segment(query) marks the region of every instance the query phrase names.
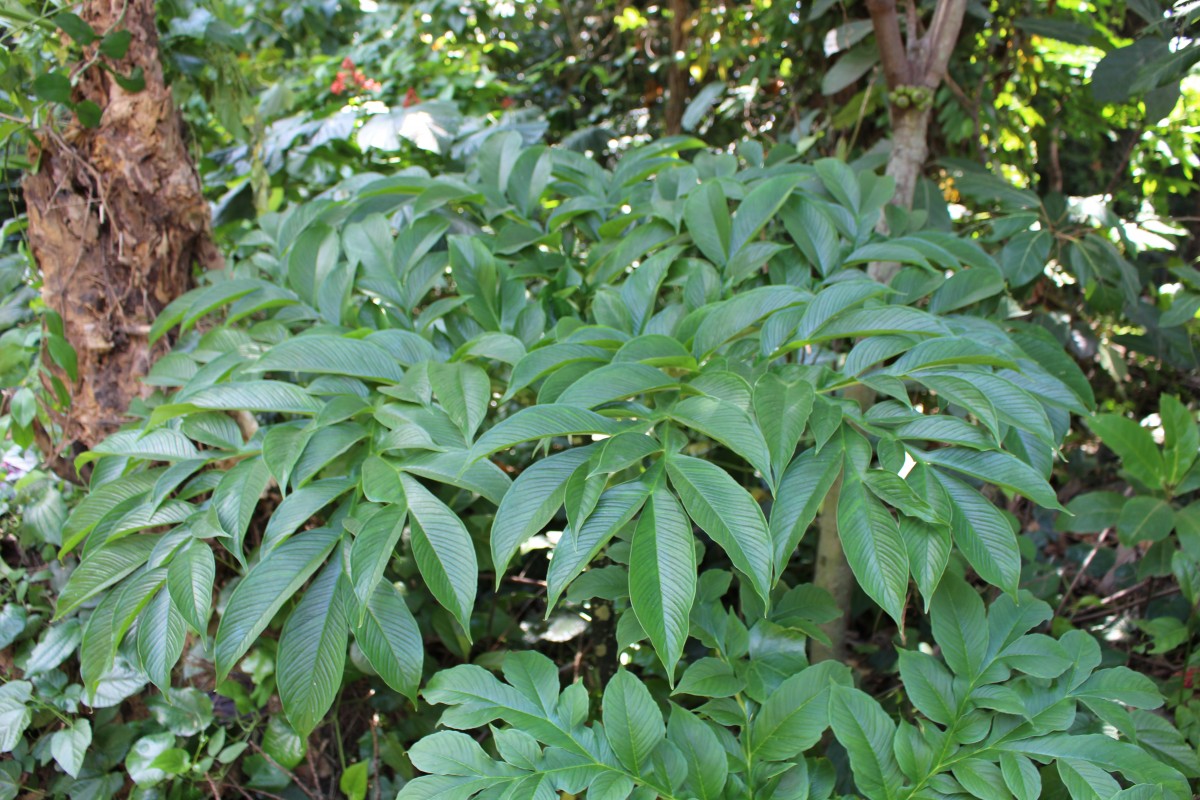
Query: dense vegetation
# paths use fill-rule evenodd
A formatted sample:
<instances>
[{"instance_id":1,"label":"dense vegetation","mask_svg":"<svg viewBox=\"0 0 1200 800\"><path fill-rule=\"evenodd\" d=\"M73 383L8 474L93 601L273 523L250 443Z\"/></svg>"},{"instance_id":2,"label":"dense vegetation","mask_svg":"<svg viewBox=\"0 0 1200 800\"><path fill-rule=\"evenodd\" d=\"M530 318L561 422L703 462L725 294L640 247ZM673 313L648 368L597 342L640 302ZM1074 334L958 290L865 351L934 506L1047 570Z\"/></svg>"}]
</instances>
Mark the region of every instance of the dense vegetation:
<instances>
[{"instance_id":1,"label":"dense vegetation","mask_svg":"<svg viewBox=\"0 0 1200 800\"><path fill-rule=\"evenodd\" d=\"M1195 175L1200 99L1196 8L1156 0L889 4L462 2L129 3L47 7L1 4L0 135L6 137L10 208L0 264L0 427L5 437L0 523L0 798L484 798L520 800L923 798L1188 798L1199 788L1200 429L1195 398L1200 280ZM924 154L903 165L915 125Z\"/></svg>"}]
</instances>

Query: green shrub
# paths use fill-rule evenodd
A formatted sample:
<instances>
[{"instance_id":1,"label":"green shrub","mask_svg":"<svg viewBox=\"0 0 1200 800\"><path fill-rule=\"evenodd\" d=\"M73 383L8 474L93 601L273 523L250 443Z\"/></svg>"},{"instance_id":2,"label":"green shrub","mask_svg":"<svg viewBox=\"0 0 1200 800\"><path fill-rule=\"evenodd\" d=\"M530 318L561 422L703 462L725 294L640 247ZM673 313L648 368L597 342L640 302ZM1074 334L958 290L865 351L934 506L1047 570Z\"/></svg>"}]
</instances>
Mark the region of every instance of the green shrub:
<instances>
[{"instance_id":1,"label":"green shrub","mask_svg":"<svg viewBox=\"0 0 1200 800\"><path fill-rule=\"evenodd\" d=\"M91 491L64 523L61 552L82 557L58 599L57 617L78 627L84 702L114 702L151 682L167 693L188 640L200 642L220 692L246 692L226 679L234 670L273 672L257 691L277 691L290 726L304 738L324 719L344 683L370 671L395 692L447 706L442 724L465 731L504 721L492 734L499 762L462 733L439 732L411 749L412 764L430 775L408 783L402 797L554 797L557 790L597 797L829 797L840 753L821 738L829 726L850 762L839 788L872 798L1039 795L1042 771L1076 797L1113 796L1121 775L1135 796L1185 796L1195 760L1163 761L1139 743L1138 720L1161 701L1149 680L1123 670L1099 670L1099 648L1087 635L1026 633L1049 619L1049 607L1018 591L1022 562L1012 519L994 499L1059 507L1046 478L1071 416L1092 406L1088 383L1048 332L1013 319L1002 270L974 241L922 228L922 215L887 209L889 236L876 232L892 181L831 159L803 165L784 148L681 158L697 141L668 139L629 153L610 171L570 151L522 149L517 134L496 134L464 175L362 176L285 214L265 218L229 269L166 308L151 334L181 333L146 381L161 390L132 412L138 419L79 460L91 468ZM827 498L857 584L904 632L924 604L941 661L907 641L899 660L905 702L885 710L839 664L808 665L806 643L838 609L807 582L812 572L796 549ZM583 682L562 689L553 661L532 652L505 655L513 629L566 604L587 614L613 611L622 669L608 682L598 723ZM515 568L546 591L533 610L506 607L504 581ZM903 265L889 286L868 278L866 266L883 260ZM1001 591L987 614L968 573ZM172 732L145 747L175 748ZM175 774L155 767L144 784Z\"/></svg>"}]
</instances>

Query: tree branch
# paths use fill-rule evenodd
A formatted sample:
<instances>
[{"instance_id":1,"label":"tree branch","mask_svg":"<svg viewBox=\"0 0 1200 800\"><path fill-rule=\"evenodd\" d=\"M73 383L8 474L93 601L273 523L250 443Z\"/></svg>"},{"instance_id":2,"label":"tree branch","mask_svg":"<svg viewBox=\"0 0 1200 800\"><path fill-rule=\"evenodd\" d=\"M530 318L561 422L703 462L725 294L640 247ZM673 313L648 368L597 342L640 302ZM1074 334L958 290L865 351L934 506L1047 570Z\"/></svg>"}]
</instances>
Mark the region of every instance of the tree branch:
<instances>
[{"instance_id":1,"label":"tree branch","mask_svg":"<svg viewBox=\"0 0 1200 800\"><path fill-rule=\"evenodd\" d=\"M899 21L895 0L868 0L868 7L872 22L888 88L893 89L899 86L908 85L910 81L911 68L900 32Z\"/></svg>"},{"instance_id":2,"label":"tree branch","mask_svg":"<svg viewBox=\"0 0 1200 800\"><path fill-rule=\"evenodd\" d=\"M966 0L939 0L936 7L929 31L926 35L925 62L918 69L920 79L924 85L932 89L936 89L945 75L949 60L957 42L965 14Z\"/></svg>"}]
</instances>

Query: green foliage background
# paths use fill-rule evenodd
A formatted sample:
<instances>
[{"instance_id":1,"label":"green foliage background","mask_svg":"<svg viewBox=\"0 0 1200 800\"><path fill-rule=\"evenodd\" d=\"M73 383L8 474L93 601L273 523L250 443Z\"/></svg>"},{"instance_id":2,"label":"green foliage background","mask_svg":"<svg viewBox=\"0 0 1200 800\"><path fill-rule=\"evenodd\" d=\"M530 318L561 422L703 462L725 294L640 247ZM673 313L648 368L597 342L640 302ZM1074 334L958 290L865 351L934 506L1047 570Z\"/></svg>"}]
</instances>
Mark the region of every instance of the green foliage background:
<instances>
[{"instance_id":1,"label":"green foliage background","mask_svg":"<svg viewBox=\"0 0 1200 800\"><path fill-rule=\"evenodd\" d=\"M1196 11L1144 1L1046 9L1036 2L972 3L946 86L935 96L934 155L911 212L888 206L886 98L866 10L858 5L696 4L686 20L687 136L663 137L670 9L638 3L161 3L162 52L230 263L162 312L150 335L174 342L145 379L153 394L130 410L130 424L78 460L86 488L39 470L33 436L67 400L42 359L71 372L74 354L39 297L17 189L31 129L93 114L70 104L71 67L91 38L119 48L120 33L83 30L66 8L27 8L14 0L0 9L10 47L0 58L12 208L0 270L0 378L5 389L5 594L0 625L0 796L149 797L653 798L1190 797L1200 772L1193 675L1200 578L1200 438L1193 398L1200 281L1195 262ZM827 622L844 614L813 583L817 518L834 519L857 584L848 663L811 661ZM902 265L887 287L866 274L880 260Z\"/></svg>"}]
</instances>

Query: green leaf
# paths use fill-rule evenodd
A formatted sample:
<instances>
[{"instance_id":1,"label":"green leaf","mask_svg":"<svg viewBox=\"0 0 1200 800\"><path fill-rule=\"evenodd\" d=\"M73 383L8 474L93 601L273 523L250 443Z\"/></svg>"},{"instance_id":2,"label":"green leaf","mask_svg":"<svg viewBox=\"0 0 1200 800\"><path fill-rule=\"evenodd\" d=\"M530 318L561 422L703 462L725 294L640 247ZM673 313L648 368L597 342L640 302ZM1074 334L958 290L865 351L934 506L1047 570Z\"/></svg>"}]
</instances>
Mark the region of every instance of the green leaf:
<instances>
[{"instance_id":1,"label":"green leaf","mask_svg":"<svg viewBox=\"0 0 1200 800\"><path fill-rule=\"evenodd\" d=\"M1058 677L1073 663L1065 648L1057 641L1043 634L1029 634L1019 638L1000 652L999 659L1008 666L1035 677L1047 679Z\"/></svg>"},{"instance_id":2,"label":"green leaf","mask_svg":"<svg viewBox=\"0 0 1200 800\"><path fill-rule=\"evenodd\" d=\"M424 644L416 622L400 592L393 585L383 582L377 585L366 604L366 612L355 634L356 640L374 669L388 686L415 702L422 672Z\"/></svg>"},{"instance_id":3,"label":"green leaf","mask_svg":"<svg viewBox=\"0 0 1200 800\"><path fill-rule=\"evenodd\" d=\"M0 686L0 753L11 752L22 740L22 736L32 719L32 711L26 705L31 698L33 686L30 682L21 680L12 680Z\"/></svg>"},{"instance_id":4,"label":"green leaf","mask_svg":"<svg viewBox=\"0 0 1200 800\"><path fill-rule=\"evenodd\" d=\"M194 540L177 551L168 567L167 584L168 593L178 613L191 629L202 636L206 636L216 572L215 558L210 546L202 540Z\"/></svg>"},{"instance_id":5,"label":"green leaf","mask_svg":"<svg viewBox=\"0 0 1200 800\"><path fill-rule=\"evenodd\" d=\"M407 515L407 506L404 496L399 494L400 501L380 510L368 519L354 537L349 556L349 575L360 608L364 609L375 594L386 567L392 558L403 531ZM397 474L395 478L399 486L399 478Z\"/></svg>"},{"instance_id":6,"label":"green leaf","mask_svg":"<svg viewBox=\"0 0 1200 800\"><path fill-rule=\"evenodd\" d=\"M925 598L926 610L938 586L949 561L952 548L952 536L950 526L942 524L930 524L904 515L899 521L899 532L908 554L910 571L920 593Z\"/></svg>"},{"instance_id":7,"label":"green leaf","mask_svg":"<svg viewBox=\"0 0 1200 800\"><path fill-rule=\"evenodd\" d=\"M398 383L403 377L403 373L392 356L385 350L364 340L325 335L308 335L287 339L267 351L248 371L255 372L292 372L341 375L388 383Z\"/></svg>"},{"instance_id":8,"label":"green leaf","mask_svg":"<svg viewBox=\"0 0 1200 800\"><path fill-rule=\"evenodd\" d=\"M1023 231L1016 234L1002 249L999 256L1000 266L1010 286L1014 288L1023 286L1041 275L1047 264L1053 239L1049 231L1043 229L1035 231Z\"/></svg>"},{"instance_id":9,"label":"green leaf","mask_svg":"<svg viewBox=\"0 0 1200 800\"><path fill-rule=\"evenodd\" d=\"M1164 699L1154 682L1147 676L1122 666L1097 671L1071 693L1076 697L1087 697L1118 702L1135 708L1154 709L1163 705Z\"/></svg>"},{"instance_id":10,"label":"green leaf","mask_svg":"<svg viewBox=\"0 0 1200 800\"><path fill-rule=\"evenodd\" d=\"M78 778L86 752L92 741L92 732L90 724L86 719L79 718L72 721L67 727L57 731L50 736L50 752L56 762L62 770L73 778Z\"/></svg>"},{"instance_id":11,"label":"green leaf","mask_svg":"<svg viewBox=\"0 0 1200 800\"><path fill-rule=\"evenodd\" d=\"M464 450L448 450L444 452L430 452L413 455L394 464L397 470L467 490L483 497L495 504L499 504L512 486L512 482L501 468L488 459L470 462L470 453Z\"/></svg>"},{"instance_id":12,"label":"green leaf","mask_svg":"<svg viewBox=\"0 0 1200 800\"><path fill-rule=\"evenodd\" d=\"M547 613L551 610L570 583L599 553L615 534L635 516L646 499L648 492L647 487L639 481L633 481L611 487L600 496L595 508L578 530L568 526L555 547L547 579L548 602Z\"/></svg>"},{"instance_id":13,"label":"green leaf","mask_svg":"<svg viewBox=\"0 0 1200 800\"><path fill-rule=\"evenodd\" d=\"M729 664L717 658L706 657L689 664L673 694L686 694L700 697L715 698L729 697L745 689L745 680L737 675Z\"/></svg>"},{"instance_id":14,"label":"green leaf","mask_svg":"<svg viewBox=\"0 0 1200 800\"><path fill-rule=\"evenodd\" d=\"M888 505L901 511L905 516L917 518L931 525L945 525L949 522L905 480L895 473L886 470L872 469L862 474L863 481L873 494Z\"/></svg>"},{"instance_id":15,"label":"green leaf","mask_svg":"<svg viewBox=\"0 0 1200 800\"><path fill-rule=\"evenodd\" d=\"M417 481L404 474L400 478L412 520L411 544L414 558L427 586L438 602L450 612L460 624L465 635L470 638L470 618L475 599L478 577L478 569L474 547L467 529L455 513Z\"/></svg>"},{"instance_id":16,"label":"green leaf","mask_svg":"<svg viewBox=\"0 0 1200 800\"><path fill-rule=\"evenodd\" d=\"M677 382L658 369L645 364L625 362L601 366L587 373L573 383L556 399L555 403L591 409L603 404L646 393L676 387Z\"/></svg>"},{"instance_id":17,"label":"green leaf","mask_svg":"<svg viewBox=\"0 0 1200 800\"><path fill-rule=\"evenodd\" d=\"M35 95L41 100L53 103L70 104L72 88L69 78L61 72L55 71L39 75L34 78L32 86Z\"/></svg>"},{"instance_id":18,"label":"green leaf","mask_svg":"<svg viewBox=\"0 0 1200 800\"><path fill-rule=\"evenodd\" d=\"M339 779L339 790L350 800L365 800L368 789L368 769L371 764L367 761L359 761L345 769Z\"/></svg>"},{"instance_id":19,"label":"green leaf","mask_svg":"<svg viewBox=\"0 0 1200 800\"><path fill-rule=\"evenodd\" d=\"M792 343L796 345L845 338L860 338L888 334L942 335L948 332L943 323L935 317L918 309L902 306L883 306L853 310L835 318L805 340Z\"/></svg>"},{"instance_id":20,"label":"green leaf","mask_svg":"<svg viewBox=\"0 0 1200 800\"><path fill-rule=\"evenodd\" d=\"M573 364L608 361L612 353L604 348L592 345L566 342L554 344L532 350L514 366L508 388L500 400L507 401L519 391L541 378L559 369Z\"/></svg>"},{"instance_id":21,"label":"green leaf","mask_svg":"<svg viewBox=\"0 0 1200 800\"><path fill-rule=\"evenodd\" d=\"M1060 514L1056 521L1056 530L1066 532L1085 533L1098 532L1115 525L1128 498L1117 492L1088 492L1076 496L1065 505L1070 514Z\"/></svg>"},{"instance_id":22,"label":"green leaf","mask_svg":"<svg viewBox=\"0 0 1200 800\"><path fill-rule=\"evenodd\" d=\"M269 482L271 476L262 458L251 458L239 462L222 477L213 494L212 505L221 528L230 537L226 547L241 563L245 565L244 539L259 501Z\"/></svg>"},{"instance_id":23,"label":"green leaf","mask_svg":"<svg viewBox=\"0 0 1200 800\"><path fill-rule=\"evenodd\" d=\"M460 362L447 364L429 364L429 378L439 402L462 432L469 442L485 417L491 397L491 383L487 373L475 365Z\"/></svg>"},{"instance_id":24,"label":"green leaf","mask_svg":"<svg viewBox=\"0 0 1200 800\"><path fill-rule=\"evenodd\" d=\"M798 177L790 175L785 175L758 182L739 204L733 218L728 251L732 255L744 249L751 240L776 214L798 184ZM689 231L693 230L689 220Z\"/></svg>"},{"instance_id":25,"label":"green leaf","mask_svg":"<svg viewBox=\"0 0 1200 800\"><path fill-rule=\"evenodd\" d=\"M815 394L812 384L805 381L787 382L774 373L766 373L755 384L753 398L755 415L770 453L774 483L778 485L794 454L812 411Z\"/></svg>"},{"instance_id":26,"label":"green leaf","mask_svg":"<svg viewBox=\"0 0 1200 800\"><path fill-rule=\"evenodd\" d=\"M841 685L834 685L831 689L829 708L830 723L835 736L847 751L856 787L869 800L890 800L898 796L904 779L893 754L893 741L896 726L875 700L861 691Z\"/></svg>"},{"instance_id":27,"label":"green leaf","mask_svg":"<svg viewBox=\"0 0 1200 800\"><path fill-rule=\"evenodd\" d=\"M837 662L827 661L807 668L784 681L770 694L754 718L750 732L751 754L757 760L779 761L792 759L818 742L829 724L829 705L830 689L835 683L850 686L850 679L845 667Z\"/></svg>"},{"instance_id":28,"label":"green leaf","mask_svg":"<svg viewBox=\"0 0 1200 800\"><path fill-rule=\"evenodd\" d=\"M698 248L708 260L718 267L723 267L729 258L732 233L732 221L728 208L728 204L719 182L712 181L702 184L688 195L684 203L684 219L687 230Z\"/></svg>"},{"instance_id":29,"label":"green leaf","mask_svg":"<svg viewBox=\"0 0 1200 800\"><path fill-rule=\"evenodd\" d=\"M810 295L791 286L763 286L740 291L731 298L714 305L705 307L705 315L693 338L692 351L698 359L706 357L726 342L737 337L775 312L808 300Z\"/></svg>"},{"instance_id":30,"label":"green leaf","mask_svg":"<svg viewBox=\"0 0 1200 800\"><path fill-rule=\"evenodd\" d=\"M95 488L73 509L62 530L62 548L58 557L71 552L109 512L125 501L143 494L148 493L166 470L162 469L151 469L125 476Z\"/></svg>"},{"instance_id":31,"label":"green leaf","mask_svg":"<svg viewBox=\"0 0 1200 800\"><path fill-rule=\"evenodd\" d=\"M689 521L675 497L663 487L652 492L634 532L630 558L629 583L630 602L639 622L654 646L672 684L676 664L680 659L690 626L689 616L695 598L697 573L694 539Z\"/></svg>"},{"instance_id":32,"label":"green leaf","mask_svg":"<svg viewBox=\"0 0 1200 800\"><path fill-rule=\"evenodd\" d=\"M865 44L853 48L842 54L832 66L821 78L821 93L826 96L834 95L851 86L876 65L879 60L879 55L875 47Z\"/></svg>"},{"instance_id":33,"label":"green leaf","mask_svg":"<svg viewBox=\"0 0 1200 800\"><path fill-rule=\"evenodd\" d=\"M934 475L945 491L952 510L951 530L954 541L968 562L985 581L1010 593L1015 593L1020 579L1020 555L1015 533L1007 517L993 504L970 486L934 469Z\"/></svg>"},{"instance_id":34,"label":"green leaf","mask_svg":"<svg viewBox=\"0 0 1200 800\"><path fill-rule=\"evenodd\" d=\"M92 27L76 14L68 11L60 12L54 16L54 23L78 44L84 46L91 44L96 38L96 34ZM71 772L72 777L76 777L76 772Z\"/></svg>"},{"instance_id":35,"label":"green leaf","mask_svg":"<svg viewBox=\"0 0 1200 800\"><path fill-rule=\"evenodd\" d=\"M523 409L503 420L483 434L472 447L470 458L476 460L523 442L558 436L593 434L614 435L625 427L619 422L585 409L559 405L541 405Z\"/></svg>"},{"instance_id":36,"label":"green leaf","mask_svg":"<svg viewBox=\"0 0 1200 800\"><path fill-rule=\"evenodd\" d=\"M564 451L541 460L525 469L517 478L500 503L493 521L491 533L491 554L498 584L512 557L522 544L545 527L562 506L565 486L571 476L595 451L593 445Z\"/></svg>"},{"instance_id":37,"label":"green leaf","mask_svg":"<svg viewBox=\"0 0 1200 800\"><path fill-rule=\"evenodd\" d=\"M1104 770L1086 761L1070 759L1060 759L1055 763L1058 773L1073 800L1108 800L1120 790L1121 785Z\"/></svg>"},{"instance_id":38,"label":"green leaf","mask_svg":"<svg viewBox=\"0 0 1200 800\"><path fill-rule=\"evenodd\" d=\"M868 493L860 476L851 464L847 464L843 474L843 481L837 509L838 532L848 563L863 590L885 610L898 623L902 620L907 594L909 571L908 554L895 520L882 504Z\"/></svg>"},{"instance_id":39,"label":"green leaf","mask_svg":"<svg viewBox=\"0 0 1200 800\"><path fill-rule=\"evenodd\" d=\"M687 765L687 777L683 786L699 800L718 800L723 794L728 774L728 759L714 731L694 713L672 703L667 729L667 739L678 748Z\"/></svg>"},{"instance_id":40,"label":"green leaf","mask_svg":"<svg viewBox=\"0 0 1200 800\"><path fill-rule=\"evenodd\" d=\"M774 548L762 511L757 502L722 469L706 461L682 455L672 455L665 460L671 483L692 520L724 550L735 566L746 576L761 599L767 603L774 576L772 556Z\"/></svg>"},{"instance_id":41,"label":"green leaf","mask_svg":"<svg viewBox=\"0 0 1200 800\"><path fill-rule=\"evenodd\" d=\"M285 623L280 637L276 662L276 677L280 699L289 722L302 738L306 738L318 724L332 705L342 681L349 625L348 614L349 587L343 581L341 559L335 556L312 583Z\"/></svg>"},{"instance_id":42,"label":"green leaf","mask_svg":"<svg viewBox=\"0 0 1200 800\"><path fill-rule=\"evenodd\" d=\"M316 529L287 540L251 569L233 590L219 624L214 646L214 660L218 682L222 681L263 632L279 610L322 564L339 540L337 533L327 529Z\"/></svg>"},{"instance_id":43,"label":"green leaf","mask_svg":"<svg viewBox=\"0 0 1200 800\"><path fill-rule=\"evenodd\" d=\"M1005 784L1017 800L1038 800L1042 795L1042 784L1040 774L1035 764L1029 759L1021 755L1010 753L1001 753L999 761Z\"/></svg>"},{"instance_id":44,"label":"green leaf","mask_svg":"<svg viewBox=\"0 0 1200 800\"><path fill-rule=\"evenodd\" d=\"M921 458L932 464L968 475L982 481L993 484L1026 497L1045 508L1064 510L1051 487L1038 471L1011 454L1000 451L981 451L958 448L942 448L922 454Z\"/></svg>"},{"instance_id":45,"label":"green leaf","mask_svg":"<svg viewBox=\"0 0 1200 800\"><path fill-rule=\"evenodd\" d=\"M988 621L985 616L983 602L978 593L960 579L948 576L942 580L931 604L930 617L934 637L948 666L960 677L972 682L982 671L988 651Z\"/></svg>"},{"instance_id":46,"label":"green leaf","mask_svg":"<svg viewBox=\"0 0 1200 800\"><path fill-rule=\"evenodd\" d=\"M1197 424L1195 416L1179 399L1172 395L1163 395L1160 400L1160 410L1164 431L1164 474L1166 482L1173 486L1177 486L1195 463L1200 452L1200 428Z\"/></svg>"},{"instance_id":47,"label":"green leaf","mask_svg":"<svg viewBox=\"0 0 1200 800\"><path fill-rule=\"evenodd\" d=\"M138 618L137 639L137 649L143 671L161 691L167 691L171 684L171 672L181 656L185 645L186 633L184 619L174 605L169 591L159 591ZM206 545L205 550L211 551Z\"/></svg>"},{"instance_id":48,"label":"green leaf","mask_svg":"<svg viewBox=\"0 0 1200 800\"><path fill-rule=\"evenodd\" d=\"M119 60L124 58L132 41L132 33L127 30L116 30L108 33L103 37L99 46L100 52L109 59Z\"/></svg>"},{"instance_id":49,"label":"green leaf","mask_svg":"<svg viewBox=\"0 0 1200 800\"><path fill-rule=\"evenodd\" d=\"M1151 432L1130 419L1114 414L1100 414L1086 420L1088 427L1114 452L1120 457L1123 470L1148 488L1159 488L1164 481L1166 472L1161 452L1155 443Z\"/></svg>"},{"instance_id":50,"label":"green leaf","mask_svg":"<svg viewBox=\"0 0 1200 800\"><path fill-rule=\"evenodd\" d=\"M818 452L813 447L800 454L787 468L776 492L776 499L771 508L770 526L774 549L775 571L780 574L822 506L826 497L840 474L843 464L843 452L841 447L827 446Z\"/></svg>"},{"instance_id":51,"label":"green leaf","mask_svg":"<svg viewBox=\"0 0 1200 800\"><path fill-rule=\"evenodd\" d=\"M203 409L234 410L280 413L315 414L322 409L321 403L298 387L288 383L268 380L258 380L251 383L224 383L205 389L186 399L187 404Z\"/></svg>"},{"instance_id":52,"label":"green leaf","mask_svg":"<svg viewBox=\"0 0 1200 800\"><path fill-rule=\"evenodd\" d=\"M709 396L693 396L679 402L667 411L672 419L721 443L743 458L764 476L770 479L772 459L763 433L747 413L732 403Z\"/></svg>"},{"instance_id":53,"label":"green leaf","mask_svg":"<svg viewBox=\"0 0 1200 800\"><path fill-rule=\"evenodd\" d=\"M296 491L284 498L271 516L264 531L261 549L262 553L268 553L286 540L319 511L354 487L355 481L350 478L338 477L314 482Z\"/></svg>"},{"instance_id":54,"label":"green leaf","mask_svg":"<svg viewBox=\"0 0 1200 800\"><path fill-rule=\"evenodd\" d=\"M85 602L132 573L146 562L160 537L152 535L132 535L104 545L99 549L90 553L71 574L57 601L55 619L60 619Z\"/></svg>"},{"instance_id":55,"label":"green leaf","mask_svg":"<svg viewBox=\"0 0 1200 800\"><path fill-rule=\"evenodd\" d=\"M99 127L102 117L102 111L97 103L90 100L83 100L73 106L75 113L81 124L86 128L95 128Z\"/></svg>"},{"instance_id":56,"label":"green leaf","mask_svg":"<svg viewBox=\"0 0 1200 800\"><path fill-rule=\"evenodd\" d=\"M975 268L958 271L930 296L929 312L936 314L943 314L969 306L1000 294L1004 291L1004 279L1000 272L993 268Z\"/></svg>"},{"instance_id":57,"label":"green leaf","mask_svg":"<svg viewBox=\"0 0 1200 800\"><path fill-rule=\"evenodd\" d=\"M57 668L73 654L80 643L82 635L82 627L79 619L69 619L58 624L50 626L41 637L37 644L29 653L23 668L26 677L51 671Z\"/></svg>"},{"instance_id":58,"label":"green leaf","mask_svg":"<svg viewBox=\"0 0 1200 800\"><path fill-rule=\"evenodd\" d=\"M929 719L944 726L949 726L958 715L952 677L942 664L931 656L922 652L900 649L898 653L900 674L905 693L914 707Z\"/></svg>"},{"instance_id":59,"label":"green leaf","mask_svg":"<svg viewBox=\"0 0 1200 800\"><path fill-rule=\"evenodd\" d=\"M1127 546L1133 546L1141 542L1156 542L1165 539L1175 526L1175 512L1171 505L1163 500L1148 496L1137 496L1127 500L1122 508L1116 524L1118 536L1121 543Z\"/></svg>"},{"instance_id":60,"label":"green leaf","mask_svg":"<svg viewBox=\"0 0 1200 800\"><path fill-rule=\"evenodd\" d=\"M665 737L666 732L661 713L644 684L630 673L621 668L609 682L603 695L603 722L610 746L620 763L636 775L650 774L650 756Z\"/></svg>"}]
</instances>

